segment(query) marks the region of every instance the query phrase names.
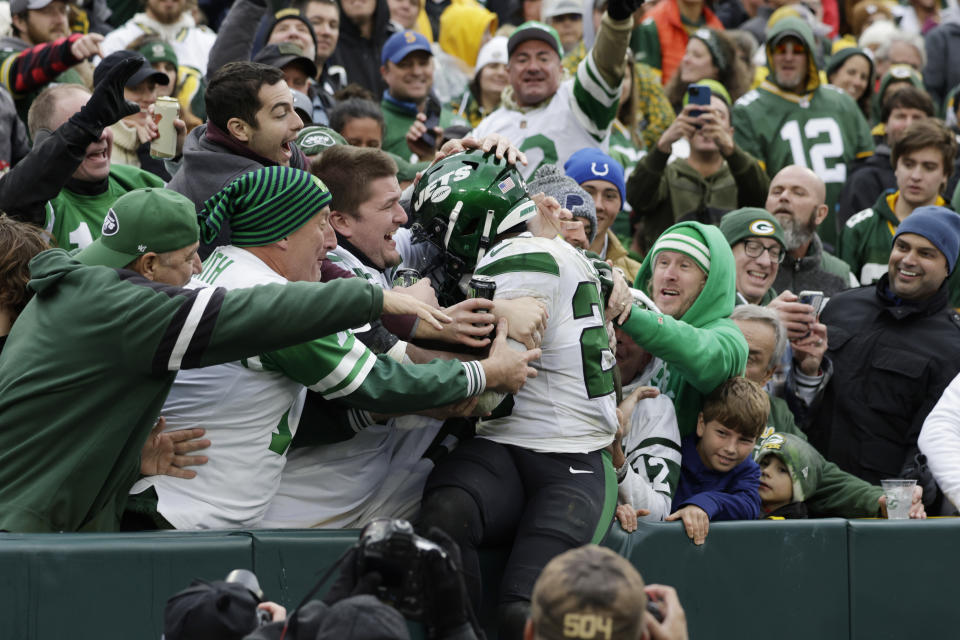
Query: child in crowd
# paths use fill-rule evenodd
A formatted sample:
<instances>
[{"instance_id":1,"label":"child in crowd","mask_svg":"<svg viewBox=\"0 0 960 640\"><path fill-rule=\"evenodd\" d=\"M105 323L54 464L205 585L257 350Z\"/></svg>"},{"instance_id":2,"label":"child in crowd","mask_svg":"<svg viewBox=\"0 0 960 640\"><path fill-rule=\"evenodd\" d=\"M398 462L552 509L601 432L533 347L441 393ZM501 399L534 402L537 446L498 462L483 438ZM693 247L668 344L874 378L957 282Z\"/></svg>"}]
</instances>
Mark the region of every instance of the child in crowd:
<instances>
[{"instance_id":1,"label":"child in crowd","mask_svg":"<svg viewBox=\"0 0 960 640\"><path fill-rule=\"evenodd\" d=\"M751 455L769 412L769 399L760 386L744 378L731 378L723 383L707 397L698 418L697 433L682 439L681 475L672 506L674 511L666 520L682 520L688 536L698 545L705 541L710 520L757 519L760 515L760 497L758 493L760 470Z\"/></svg>"},{"instance_id":2,"label":"child in crowd","mask_svg":"<svg viewBox=\"0 0 960 640\"><path fill-rule=\"evenodd\" d=\"M761 441L755 459L761 469L759 492L763 518L804 519L809 516L805 500L812 495L820 481L823 458L803 439L791 434L775 432Z\"/></svg>"}]
</instances>

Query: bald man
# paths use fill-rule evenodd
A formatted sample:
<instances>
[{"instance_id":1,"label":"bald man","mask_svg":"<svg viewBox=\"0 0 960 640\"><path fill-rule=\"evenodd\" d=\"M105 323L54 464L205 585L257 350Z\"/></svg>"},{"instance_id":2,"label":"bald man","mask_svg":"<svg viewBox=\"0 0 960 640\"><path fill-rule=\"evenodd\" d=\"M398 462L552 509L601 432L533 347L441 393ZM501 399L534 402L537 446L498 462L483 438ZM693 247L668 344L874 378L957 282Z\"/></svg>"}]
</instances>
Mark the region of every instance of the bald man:
<instances>
[{"instance_id":1,"label":"bald man","mask_svg":"<svg viewBox=\"0 0 960 640\"><path fill-rule=\"evenodd\" d=\"M816 230L826 217L829 210L826 204L826 188L824 182L810 169L797 165L789 165L778 172L771 182L765 207L767 211L775 215L784 228L787 252L773 285L774 290L782 292L788 290L796 293L803 290L822 291L827 297L857 284L847 264L838 258L825 252Z\"/></svg>"}]
</instances>

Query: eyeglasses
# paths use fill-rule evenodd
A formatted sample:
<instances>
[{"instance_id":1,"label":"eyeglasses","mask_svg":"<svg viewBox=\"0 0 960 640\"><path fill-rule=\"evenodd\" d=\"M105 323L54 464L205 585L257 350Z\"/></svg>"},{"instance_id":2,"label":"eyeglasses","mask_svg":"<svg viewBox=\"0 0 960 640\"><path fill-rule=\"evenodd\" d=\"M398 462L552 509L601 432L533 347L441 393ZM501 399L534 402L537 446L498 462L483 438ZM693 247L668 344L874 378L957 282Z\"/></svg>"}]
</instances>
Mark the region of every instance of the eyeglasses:
<instances>
[{"instance_id":1,"label":"eyeglasses","mask_svg":"<svg viewBox=\"0 0 960 640\"><path fill-rule=\"evenodd\" d=\"M759 258L765 250L769 255L771 260L779 264L783 262L785 255L782 251L781 247L777 245L766 247L760 242L756 240L749 239L744 241L744 252L748 257L755 258Z\"/></svg>"},{"instance_id":2,"label":"eyeglasses","mask_svg":"<svg viewBox=\"0 0 960 640\"><path fill-rule=\"evenodd\" d=\"M779 42L774 48L774 53L782 55L789 52L798 55L806 55L806 48L802 43L796 42Z\"/></svg>"}]
</instances>

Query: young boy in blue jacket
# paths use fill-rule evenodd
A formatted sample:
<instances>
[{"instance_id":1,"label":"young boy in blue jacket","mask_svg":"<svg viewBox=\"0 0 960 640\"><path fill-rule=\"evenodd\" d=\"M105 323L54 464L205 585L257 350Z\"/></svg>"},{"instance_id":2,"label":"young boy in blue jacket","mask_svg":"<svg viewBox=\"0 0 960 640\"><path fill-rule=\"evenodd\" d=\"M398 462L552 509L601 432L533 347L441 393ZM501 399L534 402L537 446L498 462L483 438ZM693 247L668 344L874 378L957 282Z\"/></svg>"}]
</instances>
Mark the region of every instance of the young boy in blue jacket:
<instances>
[{"instance_id":1,"label":"young boy in blue jacket","mask_svg":"<svg viewBox=\"0 0 960 640\"><path fill-rule=\"evenodd\" d=\"M688 536L699 546L705 541L710 521L757 519L760 515L761 500L758 492L760 469L752 457L756 442L764 427L769 410L769 399L760 386L748 379L729 378L707 397L698 418L696 435L686 436L681 443L681 476L672 504L673 513L664 520L682 520Z\"/></svg>"}]
</instances>

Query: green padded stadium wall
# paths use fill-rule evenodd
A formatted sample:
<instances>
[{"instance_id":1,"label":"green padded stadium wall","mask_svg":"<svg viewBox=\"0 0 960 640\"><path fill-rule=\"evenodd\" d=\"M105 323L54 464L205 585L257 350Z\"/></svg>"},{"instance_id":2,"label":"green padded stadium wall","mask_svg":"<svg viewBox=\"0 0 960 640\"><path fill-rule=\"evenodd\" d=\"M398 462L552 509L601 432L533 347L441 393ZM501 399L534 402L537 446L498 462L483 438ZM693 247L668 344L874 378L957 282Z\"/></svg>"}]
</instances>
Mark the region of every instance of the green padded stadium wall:
<instances>
[{"instance_id":1,"label":"green padded stadium wall","mask_svg":"<svg viewBox=\"0 0 960 640\"><path fill-rule=\"evenodd\" d=\"M859 639L960 637L960 607L955 606L955 584L960 571L960 519L892 522L831 520L713 523L705 545L696 547L685 536L680 523L641 524L639 531L628 535L615 526L603 542L637 565L647 582L660 582L676 586L687 613L691 638ZM356 539L356 531L240 531L236 532L166 532L131 534L0 534L0 640L154 640L160 637L165 600L196 577L221 580L231 568L253 569L268 597L292 609L322 574ZM482 617L490 621L506 552L494 549L481 555L486 589Z\"/></svg>"}]
</instances>

